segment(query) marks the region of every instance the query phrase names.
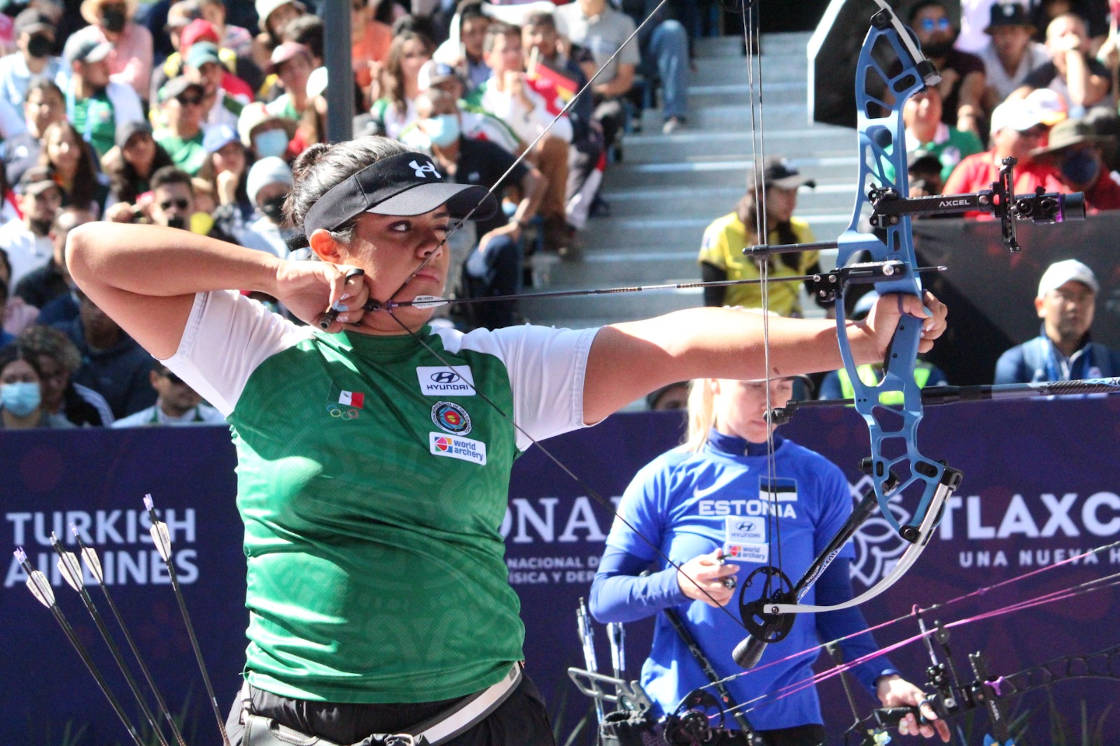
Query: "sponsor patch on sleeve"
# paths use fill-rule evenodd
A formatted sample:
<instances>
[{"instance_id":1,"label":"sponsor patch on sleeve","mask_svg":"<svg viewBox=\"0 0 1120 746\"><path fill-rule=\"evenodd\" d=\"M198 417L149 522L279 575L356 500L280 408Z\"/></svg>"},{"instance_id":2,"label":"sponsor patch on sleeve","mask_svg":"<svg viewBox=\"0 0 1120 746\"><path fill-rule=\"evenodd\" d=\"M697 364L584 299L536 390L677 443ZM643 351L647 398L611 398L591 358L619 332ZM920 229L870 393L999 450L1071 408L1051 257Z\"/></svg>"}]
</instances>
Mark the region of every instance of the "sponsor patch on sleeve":
<instances>
[{"instance_id":1,"label":"sponsor patch on sleeve","mask_svg":"<svg viewBox=\"0 0 1120 746\"><path fill-rule=\"evenodd\" d=\"M481 441L445 433L429 432L430 453L434 455L452 458L471 462L480 465L486 465L486 444Z\"/></svg>"},{"instance_id":2,"label":"sponsor patch on sleeve","mask_svg":"<svg viewBox=\"0 0 1120 746\"><path fill-rule=\"evenodd\" d=\"M472 372L469 364L459 366L419 366L416 369L421 392L425 396L475 396L475 390Z\"/></svg>"}]
</instances>

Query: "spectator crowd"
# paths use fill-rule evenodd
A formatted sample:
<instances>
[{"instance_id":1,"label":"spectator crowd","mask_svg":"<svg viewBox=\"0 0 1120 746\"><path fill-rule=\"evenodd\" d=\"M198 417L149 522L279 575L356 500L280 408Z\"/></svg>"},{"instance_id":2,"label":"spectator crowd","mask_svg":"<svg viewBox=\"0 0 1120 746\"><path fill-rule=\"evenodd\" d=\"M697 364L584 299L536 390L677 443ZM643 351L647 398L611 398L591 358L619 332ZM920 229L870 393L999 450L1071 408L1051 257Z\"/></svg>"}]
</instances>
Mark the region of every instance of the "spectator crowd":
<instances>
[{"instance_id":1,"label":"spectator crowd","mask_svg":"<svg viewBox=\"0 0 1120 746\"><path fill-rule=\"evenodd\" d=\"M328 72L324 64L326 0L257 0L253 3L213 0L22 0L0 6L0 308L5 309L0 340L0 428L207 423L222 420L191 389L147 354L70 282L64 252L67 231L90 221L144 222L203 234L286 258L300 258L307 239L283 218L295 157L326 137ZM597 193L611 152L634 121L646 87L660 87L665 134L686 126L689 38L671 5L662 9L570 108L566 105L631 34L655 3L596 0L525 2L350 0L352 77L355 106L354 136L387 135L430 155L455 181L495 188L507 208L496 217L453 234L447 247L453 258L448 293L474 297L517 293L531 277L524 259L537 251L575 260L589 216L610 209ZM436 323L495 327L516 322L516 304L496 302ZM686 21L691 3L676 2Z\"/></svg>"},{"instance_id":2,"label":"spectator crowd","mask_svg":"<svg viewBox=\"0 0 1120 746\"><path fill-rule=\"evenodd\" d=\"M214 0L29 0L0 7L0 197L0 428L207 423L221 418L75 288L67 273L64 250L68 230L91 221L146 222L215 237L284 258L301 256L301 228L284 222L284 204L293 182L289 164L306 148L325 139L328 89L322 0L258 0L239 4ZM533 279L525 260L537 252L577 260L588 219L611 209L599 194L605 170L657 90L663 134L687 128L690 42L700 4L681 1L663 6L630 44L625 43L656 3L649 0L417 1L350 0L351 54L355 136L382 134L430 155L455 181L496 188L503 212L451 234L449 294L482 297L516 293ZM918 0L904 7L910 27L942 74L942 83L910 98L903 111L912 195L968 193L991 186L1003 157L1016 157L1015 191L1084 192L1089 211L1120 209L1119 34L1099 1L1022 3L1011 0L965 0L960 17L942 0ZM754 188L704 232L699 259L704 280L756 278L762 269L739 249L753 243L812 242L811 226L794 215L799 187L814 185L786 159L768 159ZM435 323L496 327L518 322L516 303L489 303L446 312ZM1089 344L1087 323L1078 339L1051 334L1053 362L1031 370L1099 370L1078 357ZM816 251L768 259L770 276L805 275L820 270ZM706 304L760 305L757 287L707 288ZM770 296L772 311L801 315L801 294L788 282ZM1056 287L1039 292L1042 338L1059 325L1042 314L1061 298L1086 294ZM838 396L851 387L841 376L826 387ZM944 382L936 369L926 371L928 383ZM571 100L594 77L588 93Z\"/></svg>"}]
</instances>

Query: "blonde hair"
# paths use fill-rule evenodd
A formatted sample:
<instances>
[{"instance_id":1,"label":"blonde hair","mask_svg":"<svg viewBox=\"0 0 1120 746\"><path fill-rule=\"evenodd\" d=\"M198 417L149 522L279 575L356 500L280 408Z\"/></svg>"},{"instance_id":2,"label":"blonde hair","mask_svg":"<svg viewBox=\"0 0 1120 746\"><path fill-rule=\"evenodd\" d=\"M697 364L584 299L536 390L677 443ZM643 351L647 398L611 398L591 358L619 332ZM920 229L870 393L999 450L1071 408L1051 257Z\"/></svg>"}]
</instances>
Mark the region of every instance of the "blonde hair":
<instances>
[{"instance_id":1,"label":"blonde hair","mask_svg":"<svg viewBox=\"0 0 1120 746\"><path fill-rule=\"evenodd\" d=\"M703 378L690 380L687 406L688 418L688 426L684 444L689 451L699 452L707 442L709 434L715 423L714 393L711 379Z\"/></svg>"}]
</instances>

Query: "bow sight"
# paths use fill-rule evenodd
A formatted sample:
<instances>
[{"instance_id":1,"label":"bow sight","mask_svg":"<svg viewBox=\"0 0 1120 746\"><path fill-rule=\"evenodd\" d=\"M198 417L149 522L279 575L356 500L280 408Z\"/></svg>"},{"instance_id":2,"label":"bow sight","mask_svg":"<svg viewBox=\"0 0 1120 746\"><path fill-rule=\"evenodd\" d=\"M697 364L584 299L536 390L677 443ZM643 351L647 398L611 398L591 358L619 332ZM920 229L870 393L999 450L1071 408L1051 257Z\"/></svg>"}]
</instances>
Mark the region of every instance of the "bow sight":
<instances>
[{"instance_id":1,"label":"bow sight","mask_svg":"<svg viewBox=\"0 0 1120 746\"><path fill-rule=\"evenodd\" d=\"M903 197L892 187L872 187L867 194L873 211L868 221L875 228L885 228L897 225L903 215L936 215L957 214L967 211L979 211L992 214L1000 220L1003 240L1010 251L1019 252L1021 248L1016 239L1015 228L1016 221L1028 221L1038 224L1048 224L1085 219L1084 193L1048 193L1038 186L1035 193L1014 195L1013 190L1013 170L1017 160L1011 156L1003 159L998 179L989 189L970 194L942 195L915 198Z\"/></svg>"}]
</instances>

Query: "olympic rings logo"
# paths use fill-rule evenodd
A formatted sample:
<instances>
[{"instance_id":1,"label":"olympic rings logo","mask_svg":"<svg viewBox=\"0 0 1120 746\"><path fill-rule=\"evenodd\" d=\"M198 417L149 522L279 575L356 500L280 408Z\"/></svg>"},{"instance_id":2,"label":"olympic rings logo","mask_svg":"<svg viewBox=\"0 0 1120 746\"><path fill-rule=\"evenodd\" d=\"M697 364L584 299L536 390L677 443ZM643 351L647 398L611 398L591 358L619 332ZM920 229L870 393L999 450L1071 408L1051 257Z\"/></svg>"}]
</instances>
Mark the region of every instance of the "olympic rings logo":
<instances>
[{"instance_id":1,"label":"olympic rings logo","mask_svg":"<svg viewBox=\"0 0 1120 746\"><path fill-rule=\"evenodd\" d=\"M359 410L349 407L345 407L336 403L327 404L327 410L331 417L346 420L356 419L359 415Z\"/></svg>"}]
</instances>

